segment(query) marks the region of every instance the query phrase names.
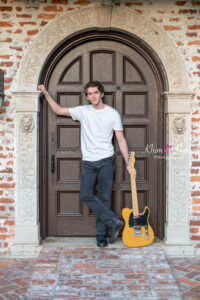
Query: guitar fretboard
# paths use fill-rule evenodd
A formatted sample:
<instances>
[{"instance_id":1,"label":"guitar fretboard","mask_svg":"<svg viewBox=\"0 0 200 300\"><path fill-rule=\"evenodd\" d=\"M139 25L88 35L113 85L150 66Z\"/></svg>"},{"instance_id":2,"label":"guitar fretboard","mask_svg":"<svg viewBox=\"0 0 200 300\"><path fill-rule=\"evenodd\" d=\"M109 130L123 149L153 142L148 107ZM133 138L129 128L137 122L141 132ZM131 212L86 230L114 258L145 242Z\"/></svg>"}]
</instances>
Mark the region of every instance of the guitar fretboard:
<instances>
[{"instance_id":1,"label":"guitar fretboard","mask_svg":"<svg viewBox=\"0 0 200 300\"><path fill-rule=\"evenodd\" d=\"M136 183L134 168L135 160L135 153L136 152L132 151L130 156L129 165L130 169L131 167L131 173L130 175L131 179L131 183L132 199L133 215L136 216L138 216L139 215L138 202L137 196Z\"/></svg>"},{"instance_id":2,"label":"guitar fretboard","mask_svg":"<svg viewBox=\"0 0 200 300\"><path fill-rule=\"evenodd\" d=\"M131 174L131 184L132 196L132 200L133 212L134 216L138 216L139 215L138 202L137 195L136 184L136 180L134 174L134 167Z\"/></svg>"}]
</instances>

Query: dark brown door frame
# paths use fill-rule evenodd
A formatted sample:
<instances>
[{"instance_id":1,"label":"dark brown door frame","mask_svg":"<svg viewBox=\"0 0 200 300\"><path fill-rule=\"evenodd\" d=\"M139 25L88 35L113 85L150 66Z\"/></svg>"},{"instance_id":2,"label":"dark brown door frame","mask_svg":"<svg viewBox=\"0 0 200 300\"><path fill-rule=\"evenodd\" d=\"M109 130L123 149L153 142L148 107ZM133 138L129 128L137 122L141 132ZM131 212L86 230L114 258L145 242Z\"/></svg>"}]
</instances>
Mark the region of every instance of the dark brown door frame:
<instances>
[{"instance_id":1,"label":"dark brown door frame","mask_svg":"<svg viewBox=\"0 0 200 300\"><path fill-rule=\"evenodd\" d=\"M157 148L164 149L165 134L164 119L164 104L162 100L162 94L164 91L168 91L168 86L167 77L162 63L156 53L141 39L131 34L124 31L113 29L102 30L91 29L82 31L77 34L72 35L68 37L59 44L57 46L50 54L47 58L41 72L38 84L43 84L47 85L52 70L59 59L70 50L81 44L86 43L92 40L108 40L121 42L136 50L144 57L151 67L155 75L157 82L159 95L160 95L158 111L158 116L159 132ZM48 236L47 223L47 174L46 170L47 162L47 116L47 104L42 96L40 106L41 108L39 121L40 125L39 148L40 153L39 155L40 159L39 166L39 183L40 187L39 198L39 214L41 229L41 236L43 240ZM158 200L158 215L159 219L158 238L163 240L164 236L164 227L166 211L165 188L165 172L166 168L164 159L160 159L158 163Z\"/></svg>"}]
</instances>

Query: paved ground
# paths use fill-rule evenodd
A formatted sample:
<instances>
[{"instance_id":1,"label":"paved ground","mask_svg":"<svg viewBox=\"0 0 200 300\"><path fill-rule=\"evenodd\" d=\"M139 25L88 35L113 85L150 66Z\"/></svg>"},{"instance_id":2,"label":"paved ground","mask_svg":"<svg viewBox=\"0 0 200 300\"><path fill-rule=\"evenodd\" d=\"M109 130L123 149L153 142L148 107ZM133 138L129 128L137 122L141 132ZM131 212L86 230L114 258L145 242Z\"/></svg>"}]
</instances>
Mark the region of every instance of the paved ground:
<instances>
[{"instance_id":1,"label":"paved ground","mask_svg":"<svg viewBox=\"0 0 200 300\"><path fill-rule=\"evenodd\" d=\"M93 299L97 300L106 299L163 299L200 299L200 258L181 259L179 258L167 258L164 253L163 249L156 244L143 248L128 248L122 245L120 241L106 248L101 249L95 246L94 240L90 240L90 243L69 244L64 242L58 243L54 240L50 240L43 245L40 255L37 259L20 259L0 258L0 299L11 299L15 300L20 299L33 299L37 300L44 299L79 299L88 300Z\"/></svg>"}]
</instances>

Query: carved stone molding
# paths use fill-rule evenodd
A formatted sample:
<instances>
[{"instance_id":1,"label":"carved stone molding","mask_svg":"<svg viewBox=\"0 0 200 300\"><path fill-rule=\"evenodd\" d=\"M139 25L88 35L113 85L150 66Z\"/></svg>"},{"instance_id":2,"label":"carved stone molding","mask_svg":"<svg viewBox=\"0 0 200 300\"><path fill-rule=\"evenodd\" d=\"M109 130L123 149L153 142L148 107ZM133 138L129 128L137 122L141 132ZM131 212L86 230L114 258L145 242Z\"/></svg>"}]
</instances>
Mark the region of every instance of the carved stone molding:
<instances>
[{"instance_id":1,"label":"carved stone molding","mask_svg":"<svg viewBox=\"0 0 200 300\"><path fill-rule=\"evenodd\" d=\"M192 92L185 92L179 91L171 92L172 91L163 93L165 104L165 113L176 113L181 114L183 113L190 114L191 108L191 104L190 106L191 99L194 95L194 93Z\"/></svg>"},{"instance_id":2,"label":"carved stone molding","mask_svg":"<svg viewBox=\"0 0 200 300\"><path fill-rule=\"evenodd\" d=\"M20 122L21 126L20 126L22 130L22 132L27 133L31 133L33 131L35 123L34 125L34 121L32 115L28 114L26 115L25 115L22 117Z\"/></svg>"},{"instance_id":3,"label":"carved stone molding","mask_svg":"<svg viewBox=\"0 0 200 300\"><path fill-rule=\"evenodd\" d=\"M17 89L24 90L36 90L37 81L41 70L41 67L54 47L68 36L83 29L92 28L96 28L111 27L124 30L138 36L146 42L153 50L164 66L169 82L169 89L173 91L189 91L187 73L179 53L175 46L164 31L146 16L138 14L129 8L125 7L102 7L98 5L94 5L87 8L76 9L72 11L65 12L61 15L60 15L43 29L34 43L28 51L21 65L19 76L16 83Z\"/></svg>"},{"instance_id":4,"label":"carved stone molding","mask_svg":"<svg viewBox=\"0 0 200 300\"><path fill-rule=\"evenodd\" d=\"M189 138L188 140L189 132L189 114L176 114L168 113L166 116L168 127L166 134L166 144L172 145L172 151L167 154L166 167L167 193L166 197L167 207L167 212L166 233L165 240L166 250L168 254L177 253L177 255L194 255L194 247L190 241L189 226L189 208L190 198L189 193L190 189L189 172Z\"/></svg>"},{"instance_id":5,"label":"carved stone molding","mask_svg":"<svg viewBox=\"0 0 200 300\"><path fill-rule=\"evenodd\" d=\"M16 181L17 189L15 221L15 239L14 244L10 249L12 255L37 255L38 253L40 238L40 231L38 210L39 204L39 188L38 149L38 121L39 101L38 97L40 93L38 91L25 93L25 92L18 91L13 93L16 101L16 115L17 159Z\"/></svg>"},{"instance_id":6,"label":"carved stone molding","mask_svg":"<svg viewBox=\"0 0 200 300\"><path fill-rule=\"evenodd\" d=\"M173 131L175 135L177 135L184 134L184 133L186 129L186 121L184 117L183 116L179 116L175 118L173 122Z\"/></svg>"}]
</instances>

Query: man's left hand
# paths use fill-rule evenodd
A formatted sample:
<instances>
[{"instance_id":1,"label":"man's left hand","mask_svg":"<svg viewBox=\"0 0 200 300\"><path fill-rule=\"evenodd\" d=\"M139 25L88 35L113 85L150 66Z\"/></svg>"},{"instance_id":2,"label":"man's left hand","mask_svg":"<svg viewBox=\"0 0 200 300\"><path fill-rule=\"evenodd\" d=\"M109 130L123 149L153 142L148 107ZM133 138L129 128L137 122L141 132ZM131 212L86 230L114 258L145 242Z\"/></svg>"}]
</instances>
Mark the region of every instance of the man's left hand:
<instances>
[{"instance_id":1,"label":"man's left hand","mask_svg":"<svg viewBox=\"0 0 200 300\"><path fill-rule=\"evenodd\" d=\"M127 164L127 169L129 174L131 175L132 171L134 172L134 176L136 179L136 169L131 167L128 165Z\"/></svg>"}]
</instances>

